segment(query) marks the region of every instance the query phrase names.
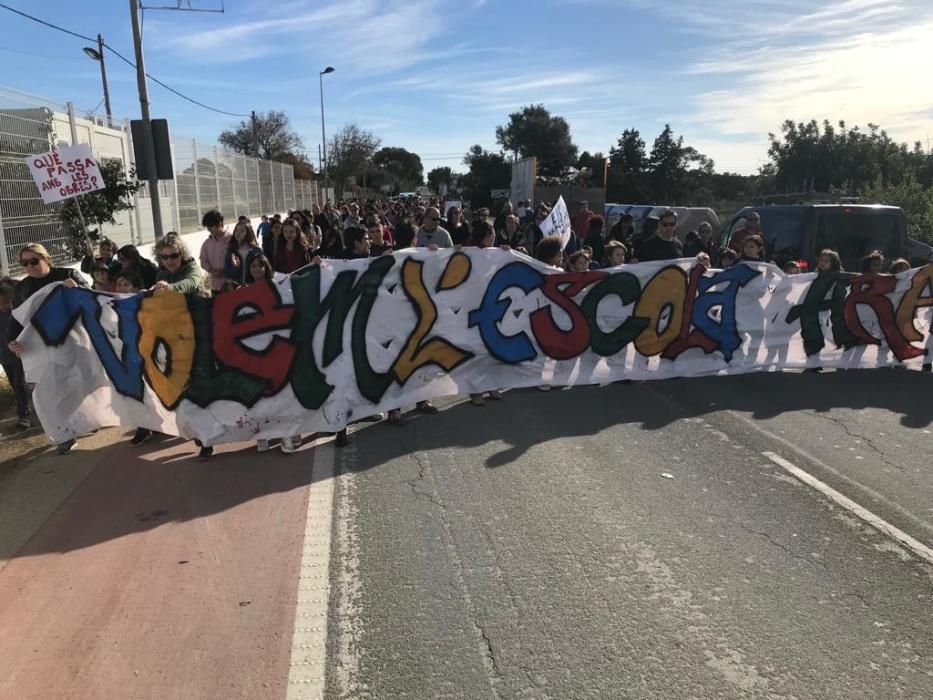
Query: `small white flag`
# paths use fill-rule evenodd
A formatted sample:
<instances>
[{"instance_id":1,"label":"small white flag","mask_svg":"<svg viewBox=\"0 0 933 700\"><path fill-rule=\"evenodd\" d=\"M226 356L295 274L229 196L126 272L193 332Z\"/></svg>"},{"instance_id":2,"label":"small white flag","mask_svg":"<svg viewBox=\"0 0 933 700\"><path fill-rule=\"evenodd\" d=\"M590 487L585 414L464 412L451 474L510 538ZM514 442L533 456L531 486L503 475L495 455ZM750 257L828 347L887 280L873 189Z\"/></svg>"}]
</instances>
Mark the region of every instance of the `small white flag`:
<instances>
[{"instance_id":1,"label":"small white flag","mask_svg":"<svg viewBox=\"0 0 933 700\"><path fill-rule=\"evenodd\" d=\"M559 235L562 240L562 247L566 247L570 240L572 234L571 219L567 208L562 196L561 196L545 220L538 226L544 236Z\"/></svg>"}]
</instances>

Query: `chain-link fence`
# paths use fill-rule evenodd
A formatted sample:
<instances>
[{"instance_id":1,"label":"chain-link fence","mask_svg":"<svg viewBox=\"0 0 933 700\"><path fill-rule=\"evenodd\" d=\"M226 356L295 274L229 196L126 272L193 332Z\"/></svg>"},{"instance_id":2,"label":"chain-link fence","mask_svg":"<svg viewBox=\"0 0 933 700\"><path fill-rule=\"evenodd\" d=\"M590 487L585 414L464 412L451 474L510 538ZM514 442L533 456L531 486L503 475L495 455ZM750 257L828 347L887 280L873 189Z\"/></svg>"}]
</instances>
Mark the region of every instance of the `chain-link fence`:
<instances>
[{"instance_id":1,"label":"chain-link fence","mask_svg":"<svg viewBox=\"0 0 933 700\"><path fill-rule=\"evenodd\" d=\"M39 242L46 246L56 262L71 262L71 233L60 221L61 204L44 205L26 166L26 156L73 144L72 133L79 143L89 143L96 159L117 159L128 169L135 163L127 120L108 126L104 117L90 113L78 117L70 104L61 104L0 86L0 264L3 274L19 273L18 252L28 242ZM203 212L217 208L231 221L242 215L253 217L296 208L308 209L319 200L317 183L294 178L292 165L252 158L174 135L172 140L175 180L160 182L160 202L164 229L187 233L198 230ZM149 190L143 186L134 197L134 209L117 215L117 224L104 226L101 232L119 245L149 243L155 239Z\"/></svg>"}]
</instances>

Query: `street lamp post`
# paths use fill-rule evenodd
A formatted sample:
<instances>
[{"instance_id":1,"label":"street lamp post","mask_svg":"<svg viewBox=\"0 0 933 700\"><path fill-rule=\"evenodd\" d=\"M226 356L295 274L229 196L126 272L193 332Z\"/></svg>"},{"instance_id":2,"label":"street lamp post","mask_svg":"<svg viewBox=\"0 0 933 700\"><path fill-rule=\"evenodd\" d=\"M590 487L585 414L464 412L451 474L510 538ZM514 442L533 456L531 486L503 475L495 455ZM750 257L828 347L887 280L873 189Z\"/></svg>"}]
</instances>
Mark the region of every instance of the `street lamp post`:
<instances>
[{"instance_id":1,"label":"street lamp post","mask_svg":"<svg viewBox=\"0 0 933 700\"><path fill-rule=\"evenodd\" d=\"M324 111L323 84L323 75L334 72L334 68L329 66L319 73L320 90L321 110L322 143L323 151L323 163L324 187L324 197L326 202L329 183L328 174L325 130Z\"/></svg>"},{"instance_id":2,"label":"street lamp post","mask_svg":"<svg viewBox=\"0 0 933 700\"><path fill-rule=\"evenodd\" d=\"M112 127L112 117L109 92L108 84L105 65L104 50L104 43L101 34L97 34L97 49L90 47L84 47L83 50L86 55L93 60L99 62L100 66L103 90L104 101L108 127Z\"/></svg>"}]
</instances>

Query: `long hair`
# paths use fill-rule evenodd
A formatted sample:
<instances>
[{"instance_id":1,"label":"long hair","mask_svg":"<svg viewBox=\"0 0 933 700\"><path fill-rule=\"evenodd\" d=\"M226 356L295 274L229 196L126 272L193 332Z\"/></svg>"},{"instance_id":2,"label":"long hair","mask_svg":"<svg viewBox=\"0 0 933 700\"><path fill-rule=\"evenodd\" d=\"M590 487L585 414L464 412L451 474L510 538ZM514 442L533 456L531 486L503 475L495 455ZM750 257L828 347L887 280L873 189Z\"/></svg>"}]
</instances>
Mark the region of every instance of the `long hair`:
<instances>
[{"instance_id":1,"label":"long hair","mask_svg":"<svg viewBox=\"0 0 933 700\"><path fill-rule=\"evenodd\" d=\"M290 226L294 228L296 232L296 236L295 243L301 248L306 250L310 248L310 244L306 236L301 227L295 219L291 218L287 218L282 223L282 232L278 240L278 244L283 251L287 243L284 235L284 231L286 227Z\"/></svg>"},{"instance_id":2,"label":"long hair","mask_svg":"<svg viewBox=\"0 0 933 700\"><path fill-rule=\"evenodd\" d=\"M254 262L258 261L264 268L267 280L272 281L274 273L272 265L269 260L265 255L260 255L249 260L245 277L247 284L251 284L256 281L253 277L250 268Z\"/></svg>"},{"instance_id":3,"label":"long hair","mask_svg":"<svg viewBox=\"0 0 933 700\"><path fill-rule=\"evenodd\" d=\"M252 227L249 223L238 222L234 227L233 231L228 244L228 252L233 253L239 252L238 251L240 244L236 239L236 229L242 226L246 228L246 235L242 243L250 247L259 245L258 240Z\"/></svg>"},{"instance_id":4,"label":"long hair","mask_svg":"<svg viewBox=\"0 0 933 700\"><path fill-rule=\"evenodd\" d=\"M819 257L827 256L831 261L830 271L843 271L843 268L840 257L837 251L830 249L824 249L820 251L818 258Z\"/></svg>"}]
</instances>

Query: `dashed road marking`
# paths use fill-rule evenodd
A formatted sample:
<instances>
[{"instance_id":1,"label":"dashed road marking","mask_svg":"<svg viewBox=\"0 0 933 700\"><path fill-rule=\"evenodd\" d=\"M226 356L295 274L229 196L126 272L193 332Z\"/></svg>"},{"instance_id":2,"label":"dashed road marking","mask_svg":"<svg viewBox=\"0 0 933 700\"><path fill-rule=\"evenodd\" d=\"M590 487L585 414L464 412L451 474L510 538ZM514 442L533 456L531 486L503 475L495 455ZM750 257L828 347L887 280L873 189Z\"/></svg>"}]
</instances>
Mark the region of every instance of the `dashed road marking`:
<instances>
[{"instance_id":1,"label":"dashed road marking","mask_svg":"<svg viewBox=\"0 0 933 700\"><path fill-rule=\"evenodd\" d=\"M773 452L766 451L761 454L805 484L813 488L875 529L893 539L928 563L933 565L933 550L901 530L847 497L794 464L788 460Z\"/></svg>"}]
</instances>

